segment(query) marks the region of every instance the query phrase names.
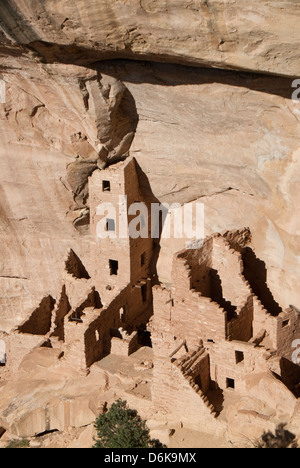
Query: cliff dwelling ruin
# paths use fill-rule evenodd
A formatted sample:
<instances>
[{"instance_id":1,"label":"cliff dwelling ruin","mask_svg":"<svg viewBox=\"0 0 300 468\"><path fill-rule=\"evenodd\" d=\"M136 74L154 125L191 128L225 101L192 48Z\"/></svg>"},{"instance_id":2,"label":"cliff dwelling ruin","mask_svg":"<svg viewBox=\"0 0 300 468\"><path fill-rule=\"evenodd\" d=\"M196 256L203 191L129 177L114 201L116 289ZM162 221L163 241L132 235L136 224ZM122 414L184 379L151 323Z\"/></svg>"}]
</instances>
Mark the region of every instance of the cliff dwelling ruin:
<instances>
[{"instance_id":1,"label":"cliff dwelling ruin","mask_svg":"<svg viewBox=\"0 0 300 468\"><path fill-rule=\"evenodd\" d=\"M22 381L22 372L29 367L30 357L49 359L49 372L70 369L87 382L94 378L98 388L97 398L92 413L96 416L101 401L110 402L119 395L124 397L149 418L219 437L228 433L233 440L241 440L240 432L259 436L267 428L272 428L284 420L295 430L300 417L300 367L291 361L292 342L300 335L300 316L293 307L284 310L275 302L267 285L263 266L250 247L251 233L247 229L208 236L200 248L182 250L173 257L172 284L158 283L153 262L155 247L150 235L146 238L99 238L96 234L100 216L96 210L100 203L110 202L118 204L120 196L126 196L129 205L138 201L149 204L140 182L135 159L131 158L104 169L94 171L89 180L90 227L89 262L86 266L73 250L69 250L62 265L61 285L56 297L43 297L22 323L17 323L9 333L0 332L0 383L8 385L13 373ZM63 430L70 425L84 425L85 419L78 421L74 415L76 405L80 405L82 397L78 395L66 403L61 400L28 410L20 416L1 404L0 425L20 436L31 436L48 431ZM106 219L109 232L118 229L118 220Z\"/></svg>"}]
</instances>

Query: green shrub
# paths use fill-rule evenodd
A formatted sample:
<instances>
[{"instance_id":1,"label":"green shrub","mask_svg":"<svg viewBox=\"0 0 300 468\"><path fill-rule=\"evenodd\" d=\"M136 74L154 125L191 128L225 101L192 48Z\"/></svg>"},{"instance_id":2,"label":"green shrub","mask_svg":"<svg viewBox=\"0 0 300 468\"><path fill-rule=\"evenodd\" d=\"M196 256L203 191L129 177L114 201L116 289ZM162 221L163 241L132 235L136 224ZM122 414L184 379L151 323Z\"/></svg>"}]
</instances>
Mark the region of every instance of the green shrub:
<instances>
[{"instance_id":1,"label":"green shrub","mask_svg":"<svg viewBox=\"0 0 300 468\"><path fill-rule=\"evenodd\" d=\"M21 439L23 440L13 440L4 448L11 448L16 449L29 448L30 446L29 441L25 439Z\"/></svg>"},{"instance_id":2,"label":"green shrub","mask_svg":"<svg viewBox=\"0 0 300 468\"><path fill-rule=\"evenodd\" d=\"M97 435L98 439L93 448L163 448L164 446L157 440L151 440L149 430L146 425L146 421L142 420L137 411L129 408L126 401L119 399L111 407L108 412L101 414L97 419L95 423L95 427L97 431Z\"/></svg>"}]
</instances>

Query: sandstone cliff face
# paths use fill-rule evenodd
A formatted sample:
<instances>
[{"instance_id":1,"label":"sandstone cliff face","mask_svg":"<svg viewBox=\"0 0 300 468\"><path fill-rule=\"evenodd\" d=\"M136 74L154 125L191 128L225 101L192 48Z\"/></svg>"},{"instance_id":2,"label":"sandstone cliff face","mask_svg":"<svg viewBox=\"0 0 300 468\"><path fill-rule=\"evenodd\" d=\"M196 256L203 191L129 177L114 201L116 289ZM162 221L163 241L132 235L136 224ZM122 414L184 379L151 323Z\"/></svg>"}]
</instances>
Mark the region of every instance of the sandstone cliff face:
<instances>
[{"instance_id":1,"label":"sandstone cliff face","mask_svg":"<svg viewBox=\"0 0 300 468\"><path fill-rule=\"evenodd\" d=\"M0 331L8 332L22 322L29 311L37 307L43 297L56 296L67 251L73 249L88 269L90 252L88 178L93 172L133 154L140 166L144 183L150 186L154 199L167 203L205 203L205 235L250 227L252 234L252 246L257 256L265 262L268 286L283 309L292 303L299 308L300 296L298 285L300 254L299 196L300 162L300 102L291 100L293 79L300 75L299 1L174 0L63 0L59 2L48 0L17 1L5 0L0 3L0 78L5 87L0 106ZM158 268L159 280L169 282L173 254L185 247L185 240L162 239ZM66 373L59 373L52 387L46 383L39 405L44 408L43 395L54 389L60 399ZM4 402L9 405L16 391L13 385ZM233 425L238 408L233 408L231 414ZM91 422L95 414L87 410L87 419ZM95 390L92 384L87 390L88 395ZM73 394L78 394L76 381ZM72 379L74 370L68 370Z\"/></svg>"},{"instance_id":2,"label":"sandstone cliff face","mask_svg":"<svg viewBox=\"0 0 300 468\"><path fill-rule=\"evenodd\" d=\"M277 301L284 307L300 304L297 285L299 266L299 218L296 213L299 202L299 104L291 100L291 80L278 78L142 62L105 62L93 69L69 65L41 64L28 58L6 58L2 59L2 76L6 84L6 102L1 105L1 279L1 329L9 329L29 309L36 306L41 297L56 293L62 267L62 260L70 247L83 258L88 256L89 238L85 236L88 218L87 178L96 168L115 161L130 153L135 156L149 182L154 195L159 201L184 203L200 201L204 203L206 219L205 233L250 227L253 234L253 245L258 256L266 262L269 285ZM184 241L162 240L158 267L160 278L168 283L173 253L184 247Z\"/></svg>"},{"instance_id":3,"label":"sandstone cliff face","mask_svg":"<svg viewBox=\"0 0 300 468\"><path fill-rule=\"evenodd\" d=\"M0 25L3 36L14 43L30 45L34 49L39 51L49 60L72 61L72 53L78 52L77 60L86 63L98 59L118 57L156 59L163 61L168 61L265 72L290 76L300 74L299 55L299 36L298 29L300 13L300 7L297 0L284 1L278 0L271 2L256 0L249 2L245 0L155 0L91 0L87 3L82 0L63 0L59 2L48 0L35 0L28 2L10 0L0 3Z\"/></svg>"}]
</instances>

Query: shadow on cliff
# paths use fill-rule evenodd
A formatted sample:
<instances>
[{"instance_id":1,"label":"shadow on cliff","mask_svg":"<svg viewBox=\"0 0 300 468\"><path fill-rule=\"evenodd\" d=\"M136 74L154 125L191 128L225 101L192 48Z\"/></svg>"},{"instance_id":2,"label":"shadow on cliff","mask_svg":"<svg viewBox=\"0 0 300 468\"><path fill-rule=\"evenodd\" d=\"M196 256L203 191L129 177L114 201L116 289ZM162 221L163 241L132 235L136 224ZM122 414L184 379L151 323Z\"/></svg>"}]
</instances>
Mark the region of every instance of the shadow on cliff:
<instances>
[{"instance_id":1,"label":"shadow on cliff","mask_svg":"<svg viewBox=\"0 0 300 468\"><path fill-rule=\"evenodd\" d=\"M161 249L160 245L163 228L166 218L168 214L168 210L161 205L160 207L161 209L159 220L159 225L155 227L156 237L151 236L153 240L153 253L152 260L150 265L150 269L152 280L153 286L160 283L157 272L157 264L159 257ZM140 188L147 202L148 207L153 205L151 204L160 204L160 202L153 193L148 177L136 161L136 169L139 181ZM153 221L151 218L151 225Z\"/></svg>"},{"instance_id":2,"label":"shadow on cliff","mask_svg":"<svg viewBox=\"0 0 300 468\"><path fill-rule=\"evenodd\" d=\"M199 68L194 66L190 66L171 63L163 63L147 61L142 61L119 59L99 62L92 65L98 70L126 82L137 83L146 83L163 86L197 85L213 84L216 83L245 88L255 91L273 95L277 95L287 99L292 99L292 94L294 90L292 86L293 79L277 76L258 74L247 72L208 68Z\"/></svg>"},{"instance_id":3,"label":"shadow on cliff","mask_svg":"<svg viewBox=\"0 0 300 468\"><path fill-rule=\"evenodd\" d=\"M67 45L55 44L37 40L30 43L27 47L40 55L42 60L46 63L59 63L79 65L103 71L103 73L117 77L122 81L138 83L148 83L167 86L176 86L184 84L196 85L218 83L241 87L268 94L280 96L287 99L292 99L292 81L298 77L285 77L253 72L229 70L207 67L207 68L180 61L174 63L174 57L139 56L138 59L132 51L114 52L106 52L83 48L73 44Z\"/></svg>"},{"instance_id":4,"label":"shadow on cliff","mask_svg":"<svg viewBox=\"0 0 300 468\"><path fill-rule=\"evenodd\" d=\"M0 3L0 26L9 34L10 38L20 45L23 43L39 41L39 36L29 24L29 22L24 23L24 19L19 13L17 8L13 4L13 3L7 0L2 0Z\"/></svg>"},{"instance_id":5,"label":"shadow on cliff","mask_svg":"<svg viewBox=\"0 0 300 468\"><path fill-rule=\"evenodd\" d=\"M43 63L59 63L81 65L90 68L116 67L120 70L127 68L125 75L119 79L144 83L161 84L168 86L174 86L182 84L202 84L221 83L235 86L239 86L265 93L278 95L288 99L292 99L292 84L293 78L288 78L264 74L257 74L245 71L234 71L212 68L201 68L187 60L167 54L158 57L153 54L136 55L128 45L123 51L115 51L105 52L91 48L85 48L75 44L62 44L43 41L37 32L28 22L24 23L24 19L13 2L9 0L0 2L0 25L18 45L37 53ZM47 17L53 29L58 28L57 19L48 15ZM109 14L113 18L113 9ZM131 69L135 68L134 74ZM61 29L64 23L60 25Z\"/></svg>"},{"instance_id":6,"label":"shadow on cliff","mask_svg":"<svg viewBox=\"0 0 300 468\"><path fill-rule=\"evenodd\" d=\"M275 300L272 293L269 288L267 284L267 270L265 262L259 259L251 248L247 246L242 252L242 256L244 267L244 275L246 279L250 284L252 290L261 302L267 311L273 316L278 316L282 312L282 308L280 306Z\"/></svg>"}]
</instances>

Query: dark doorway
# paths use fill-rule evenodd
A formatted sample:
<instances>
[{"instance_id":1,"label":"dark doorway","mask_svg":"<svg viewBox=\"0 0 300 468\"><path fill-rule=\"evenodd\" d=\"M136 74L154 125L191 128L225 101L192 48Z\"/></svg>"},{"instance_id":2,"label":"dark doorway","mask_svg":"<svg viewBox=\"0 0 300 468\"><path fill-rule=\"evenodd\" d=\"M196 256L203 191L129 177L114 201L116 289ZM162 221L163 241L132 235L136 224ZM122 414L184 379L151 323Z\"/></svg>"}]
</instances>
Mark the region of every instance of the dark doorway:
<instances>
[{"instance_id":1,"label":"dark doorway","mask_svg":"<svg viewBox=\"0 0 300 468\"><path fill-rule=\"evenodd\" d=\"M148 347L152 348L152 345L151 334L146 328L143 324L142 326L138 328L138 340L139 344L143 347Z\"/></svg>"}]
</instances>

